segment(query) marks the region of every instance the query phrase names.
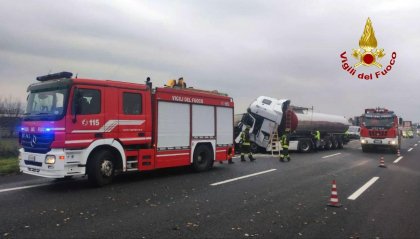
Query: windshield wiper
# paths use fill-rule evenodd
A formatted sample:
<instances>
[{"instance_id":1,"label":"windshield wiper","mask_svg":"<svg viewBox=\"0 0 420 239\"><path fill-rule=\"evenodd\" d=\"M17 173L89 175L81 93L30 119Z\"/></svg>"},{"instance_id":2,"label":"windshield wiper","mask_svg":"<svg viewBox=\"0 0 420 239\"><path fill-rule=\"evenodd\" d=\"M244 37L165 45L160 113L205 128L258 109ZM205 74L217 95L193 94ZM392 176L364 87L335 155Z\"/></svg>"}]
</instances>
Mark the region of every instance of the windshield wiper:
<instances>
[{"instance_id":1,"label":"windshield wiper","mask_svg":"<svg viewBox=\"0 0 420 239\"><path fill-rule=\"evenodd\" d=\"M46 112L41 112L39 113L35 114L37 115L48 115L50 113Z\"/></svg>"}]
</instances>

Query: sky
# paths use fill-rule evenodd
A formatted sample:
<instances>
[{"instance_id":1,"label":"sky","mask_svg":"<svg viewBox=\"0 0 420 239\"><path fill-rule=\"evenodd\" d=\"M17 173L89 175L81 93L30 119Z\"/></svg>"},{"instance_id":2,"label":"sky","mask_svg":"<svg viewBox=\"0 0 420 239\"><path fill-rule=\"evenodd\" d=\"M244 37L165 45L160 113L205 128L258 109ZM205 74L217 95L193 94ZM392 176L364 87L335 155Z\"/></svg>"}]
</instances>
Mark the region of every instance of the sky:
<instances>
[{"instance_id":1,"label":"sky","mask_svg":"<svg viewBox=\"0 0 420 239\"><path fill-rule=\"evenodd\" d=\"M384 107L391 109L406 120L420 123L420 83L418 78L420 43L420 1L332 1L322 0L304 1L262 0L258 1L236 0L179 1L173 0L134 1L130 0L107 1L99 0L74 0L70 1L42 0L33 1L13 0L0 0L0 97L12 97L25 102L27 85L35 82L37 76L68 70L81 78L105 79L143 83L149 75L155 86L163 86L167 80L183 77L189 87L225 92L235 101L235 113L243 113L254 99L262 95L283 99L290 99L293 105L312 107L319 112L351 117L362 114L365 108ZM396 52L395 63L386 75L374 80L361 80L343 70L340 54L345 51L351 66L359 61L351 56L352 50L359 48L359 43L368 17L371 21L379 47L387 54L378 60L384 68L361 66L356 71L369 73L384 69L389 64L392 52Z\"/></svg>"}]
</instances>

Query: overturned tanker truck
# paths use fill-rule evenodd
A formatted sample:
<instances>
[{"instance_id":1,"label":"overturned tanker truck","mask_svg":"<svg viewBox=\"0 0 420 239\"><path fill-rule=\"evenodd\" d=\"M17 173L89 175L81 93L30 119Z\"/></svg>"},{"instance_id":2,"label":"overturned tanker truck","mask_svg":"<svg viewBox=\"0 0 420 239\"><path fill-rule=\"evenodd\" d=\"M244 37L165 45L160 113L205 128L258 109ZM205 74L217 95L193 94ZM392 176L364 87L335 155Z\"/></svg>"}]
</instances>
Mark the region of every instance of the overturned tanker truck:
<instances>
[{"instance_id":1,"label":"overturned tanker truck","mask_svg":"<svg viewBox=\"0 0 420 239\"><path fill-rule=\"evenodd\" d=\"M239 142L239 134L247 125L250 126L251 149L254 153L259 152L271 151L271 146L273 145L273 141L284 133L286 128L290 128L292 132L290 136L289 150L296 150L302 152L311 152L316 146L312 134L316 130L320 131L321 139L317 149L340 149L349 141L345 134L350 125L346 117L340 116L313 112L311 108L298 107L290 105L290 100L284 99L277 99L265 96L260 96L249 105L247 113L243 114L241 119L236 125L235 133L236 137L235 143Z\"/></svg>"}]
</instances>

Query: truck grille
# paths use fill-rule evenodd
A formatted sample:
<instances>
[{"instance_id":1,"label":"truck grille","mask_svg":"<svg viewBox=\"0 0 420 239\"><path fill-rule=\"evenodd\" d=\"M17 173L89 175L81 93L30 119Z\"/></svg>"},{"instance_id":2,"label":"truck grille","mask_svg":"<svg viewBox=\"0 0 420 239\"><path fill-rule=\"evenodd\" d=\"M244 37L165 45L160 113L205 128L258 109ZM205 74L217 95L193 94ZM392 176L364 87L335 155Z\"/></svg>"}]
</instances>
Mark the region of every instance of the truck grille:
<instances>
[{"instance_id":1,"label":"truck grille","mask_svg":"<svg viewBox=\"0 0 420 239\"><path fill-rule=\"evenodd\" d=\"M21 137L21 143L26 153L27 152L40 153L44 153L49 152L51 148L50 149L51 144L54 140L54 134L44 134L46 133L41 134L23 133Z\"/></svg>"},{"instance_id":2,"label":"truck grille","mask_svg":"<svg viewBox=\"0 0 420 239\"><path fill-rule=\"evenodd\" d=\"M387 130L369 130L369 136L372 138L378 138L383 139L387 137Z\"/></svg>"}]
</instances>

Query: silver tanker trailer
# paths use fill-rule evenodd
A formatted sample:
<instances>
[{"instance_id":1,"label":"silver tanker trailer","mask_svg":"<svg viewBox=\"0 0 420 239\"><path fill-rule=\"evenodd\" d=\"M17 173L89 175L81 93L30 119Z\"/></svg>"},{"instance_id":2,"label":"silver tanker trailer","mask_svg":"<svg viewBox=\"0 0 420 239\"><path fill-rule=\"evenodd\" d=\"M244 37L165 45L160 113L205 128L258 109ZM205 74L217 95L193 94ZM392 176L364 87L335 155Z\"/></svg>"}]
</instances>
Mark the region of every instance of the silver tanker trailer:
<instances>
[{"instance_id":1,"label":"silver tanker trailer","mask_svg":"<svg viewBox=\"0 0 420 239\"><path fill-rule=\"evenodd\" d=\"M251 127L250 131L251 145L252 152L263 151L271 151L271 140L276 130L279 137L283 134L286 128L290 128L292 133L290 136L289 150L298 150L302 152L309 152L315 147L312 135L312 132L319 130L321 134L321 141L319 147L327 150L341 148L348 142L348 138L344 135L350 125L345 117L341 116L312 112L314 111L308 108L298 107L290 105L290 100L282 99L281 100L265 96L260 96L250 104L246 114L243 114L241 121L237 125L236 131L237 136L235 142L239 142L239 134L247 125Z\"/></svg>"}]
</instances>

